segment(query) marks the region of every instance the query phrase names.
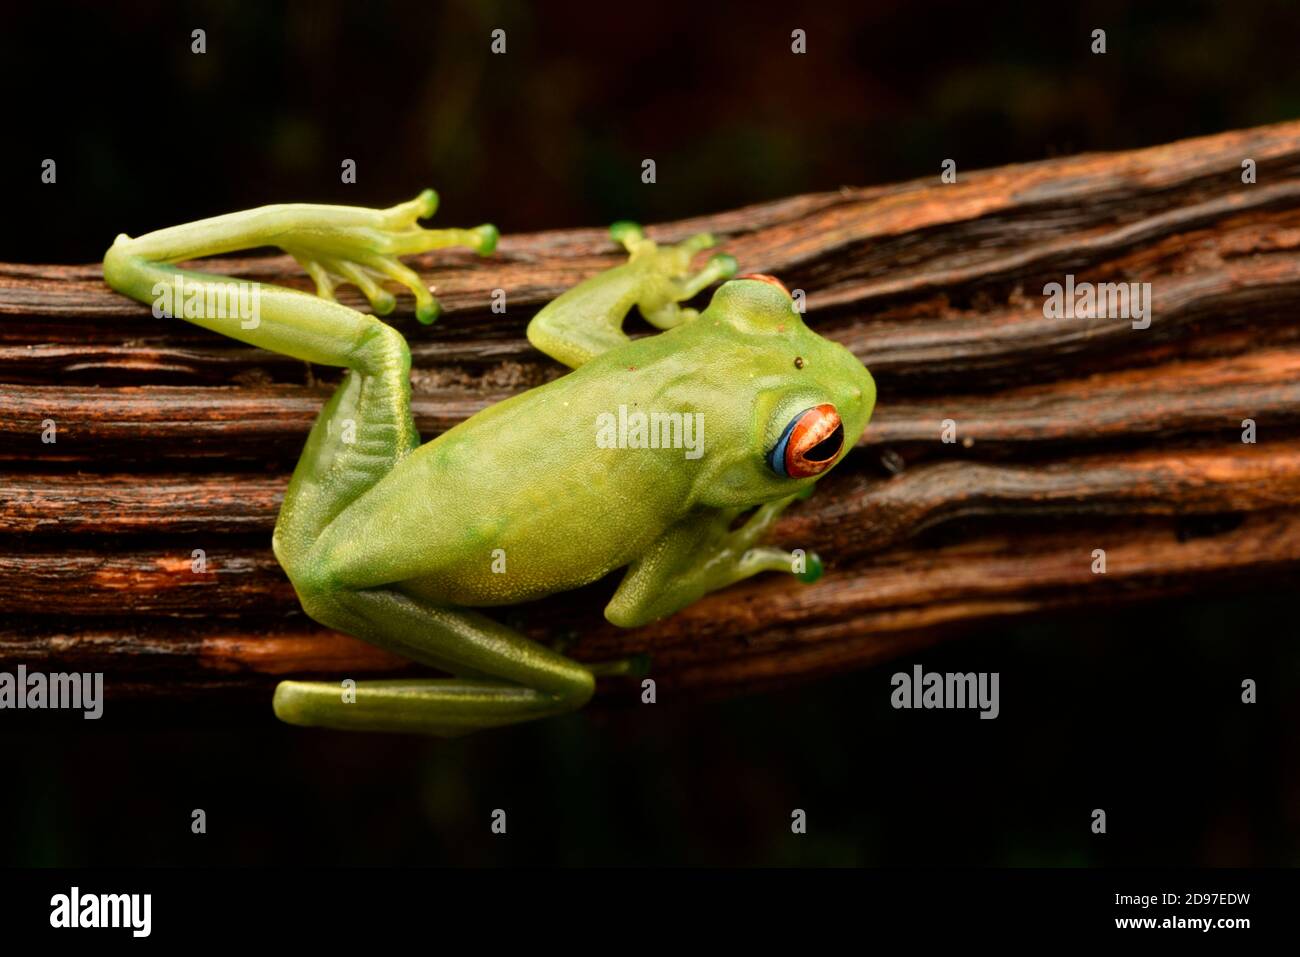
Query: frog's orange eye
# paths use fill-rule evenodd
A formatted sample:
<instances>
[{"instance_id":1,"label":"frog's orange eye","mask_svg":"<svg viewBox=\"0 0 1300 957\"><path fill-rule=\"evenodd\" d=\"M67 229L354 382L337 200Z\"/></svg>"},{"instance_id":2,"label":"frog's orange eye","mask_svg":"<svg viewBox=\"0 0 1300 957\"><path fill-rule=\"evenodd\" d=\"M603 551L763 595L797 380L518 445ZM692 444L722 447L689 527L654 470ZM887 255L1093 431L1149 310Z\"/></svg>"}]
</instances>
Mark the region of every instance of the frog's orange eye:
<instances>
[{"instance_id":1,"label":"frog's orange eye","mask_svg":"<svg viewBox=\"0 0 1300 957\"><path fill-rule=\"evenodd\" d=\"M789 291L781 281L775 277L768 274L753 273L736 277L736 279L760 281L774 286L779 289L787 296L791 295Z\"/></svg>"},{"instance_id":2,"label":"frog's orange eye","mask_svg":"<svg viewBox=\"0 0 1300 957\"><path fill-rule=\"evenodd\" d=\"M818 475L830 468L843 447L844 431L842 422L834 406L830 404L823 404L806 410L798 415L787 425L768 458L769 466L779 475L791 478L802 478Z\"/></svg>"}]
</instances>

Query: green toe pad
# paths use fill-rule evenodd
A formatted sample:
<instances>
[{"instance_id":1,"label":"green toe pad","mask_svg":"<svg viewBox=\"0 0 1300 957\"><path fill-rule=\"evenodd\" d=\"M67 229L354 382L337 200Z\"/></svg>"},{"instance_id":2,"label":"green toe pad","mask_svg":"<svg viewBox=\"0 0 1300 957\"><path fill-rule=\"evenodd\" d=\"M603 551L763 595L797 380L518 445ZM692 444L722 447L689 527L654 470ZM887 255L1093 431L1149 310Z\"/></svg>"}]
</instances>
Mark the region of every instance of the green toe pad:
<instances>
[{"instance_id":1,"label":"green toe pad","mask_svg":"<svg viewBox=\"0 0 1300 957\"><path fill-rule=\"evenodd\" d=\"M614 241L620 243L629 238L639 239L644 237L644 232L641 226L635 222L623 220L613 223L609 229L609 234Z\"/></svg>"},{"instance_id":2,"label":"green toe pad","mask_svg":"<svg viewBox=\"0 0 1300 957\"><path fill-rule=\"evenodd\" d=\"M711 257L710 264L716 267L720 272L720 279L726 279L733 277L738 270L738 264L736 259L730 254L722 253Z\"/></svg>"},{"instance_id":3,"label":"green toe pad","mask_svg":"<svg viewBox=\"0 0 1300 957\"><path fill-rule=\"evenodd\" d=\"M824 570L824 565L819 555L815 552L808 552L805 558L806 566L804 571L795 575L799 581L809 584L814 583L822 577Z\"/></svg>"},{"instance_id":4,"label":"green toe pad","mask_svg":"<svg viewBox=\"0 0 1300 957\"><path fill-rule=\"evenodd\" d=\"M431 325L437 320L441 313L441 307L436 299L429 303L418 305L415 314L418 321L425 325Z\"/></svg>"},{"instance_id":5,"label":"green toe pad","mask_svg":"<svg viewBox=\"0 0 1300 957\"><path fill-rule=\"evenodd\" d=\"M499 240L499 232L496 226L490 223L481 225L474 229L480 238L480 244L478 250L479 255L484 256L491 254L496 248Z\"/></svg>"}]
</instances>

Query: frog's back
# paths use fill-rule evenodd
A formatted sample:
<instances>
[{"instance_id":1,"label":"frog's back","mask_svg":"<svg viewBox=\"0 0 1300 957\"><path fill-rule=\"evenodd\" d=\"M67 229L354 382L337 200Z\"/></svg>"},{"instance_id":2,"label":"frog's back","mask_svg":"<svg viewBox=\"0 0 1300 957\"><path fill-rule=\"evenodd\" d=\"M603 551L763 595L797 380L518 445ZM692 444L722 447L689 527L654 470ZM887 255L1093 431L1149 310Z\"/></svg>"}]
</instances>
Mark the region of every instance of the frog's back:
<instances>
[{"instance_id":1,"label":"frog's back","mask_svg":"<svg viewBox=\"0 0 1300 957\"><path fill-rule=\"evenodd\" d=\"M669 362L672 352L640 348L640 339L557 380L489 407L414 451L342 514L320 543L355 588L399 582L412 592L444 604L495 605L527 600L589 583L637 558L687 508L694 465L685 448L632 448L620 426L636 411L687 414L695 410L671 408L674 371L656 367L662 355Z\"/></svg>"}]
</instances>

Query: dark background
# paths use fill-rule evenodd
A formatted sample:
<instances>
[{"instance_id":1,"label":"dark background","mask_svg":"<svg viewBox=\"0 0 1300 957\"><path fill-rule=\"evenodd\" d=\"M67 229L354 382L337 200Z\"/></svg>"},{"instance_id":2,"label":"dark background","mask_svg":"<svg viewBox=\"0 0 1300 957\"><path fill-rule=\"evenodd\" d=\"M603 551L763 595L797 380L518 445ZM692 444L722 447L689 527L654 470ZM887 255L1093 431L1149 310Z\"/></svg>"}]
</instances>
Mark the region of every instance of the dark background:
<instances>
[{"instance_id":1,"label":"dark background","mask_svg":"<svg viewBox=\"0 0 1300 957\"><path fill-rule=\"evenodd\" d=\"M965 169L1089 150L1128 148L1300 116L1300 14L1292 4L1161 4L873 3L796 7L787 3L372 3L29 5L6 10L0 55L6 113L0 261L94 262L114 237L269 202L324 201L386 206L432 184L444 198L435 226L493 221L505 232L683 217L798 193L936 175L945 156ZM896 663L775 693L721 701L593 708L565 718L450 742L305 731L276 724L266 702L228 708L120 705L111 695L102 721L48 715L0 718L2 864L262 863L1131 864L1300 864L1299 714L1294 591L1244 592L1228 600L1187 599L983 629ZM1001 671L1002 716L891 710L889 676L918 662L933 671ZM493 808L508 810L509 837L488 833ZM1243 677L1259 681L1260 704L1239 703ZM58 186L39 184L40 161L58 160ZM1092 808L1108 810L1108 835L1089 833ZM208 835L190 834L190 809L207 810ZM505 28L509 53L491 56L488 33ZM809 834L789 834L794 807L808 811ZM792 28L808 31L808 54L789 53ZM357 185L339 183L342 159L358 161ZM1088 52L1093 28L1107 29L1108 53ZM640 161L657 160L658 184L640 183ZM190 53L191 29L207 30L207 54Z\"/></svg>"}]
</instances>

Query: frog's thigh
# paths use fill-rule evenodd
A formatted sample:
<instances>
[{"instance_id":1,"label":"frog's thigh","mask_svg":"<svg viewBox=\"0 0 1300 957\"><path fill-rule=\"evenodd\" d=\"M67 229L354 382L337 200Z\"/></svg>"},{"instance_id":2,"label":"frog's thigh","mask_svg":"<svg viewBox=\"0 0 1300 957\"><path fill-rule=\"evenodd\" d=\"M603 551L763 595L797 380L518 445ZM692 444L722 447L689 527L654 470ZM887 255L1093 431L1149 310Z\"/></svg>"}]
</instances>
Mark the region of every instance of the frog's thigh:
<instances>
[{"instance_id":1,"label":"frog's thigh","mask_svg":"<svg viewBox=\"0 0 1300 957\"><path fill-rule=\"evenodd\" d=\"M401 335L379 321L356 313L356 320L369 322L368 333L361 334L350 358L353 366L317 417L291 479L276 525L273 543L278 560L294 582L312 562L319 538L355 500L386 476L420 443L409 409L409 351Z\"/></svg>"},{"instance_id":2,"label":"frog's thigh","mask_svg":"<svg viewBox=\"0 0 1300 957\"><path fill-rule=\"evenodd\" d=\"M288 723L353 730L404 731L451 735L563 713L583 706L595 690L591 671L477 612L437 606L389 587L355 590L308 587L301 590L304 606L316 620L413 659L460 676L447 679L404 679L396 681L360 681L346 694L338 683L286 681L278 685L273 702L277 716Z\"/></svg>"}]
</instances>

